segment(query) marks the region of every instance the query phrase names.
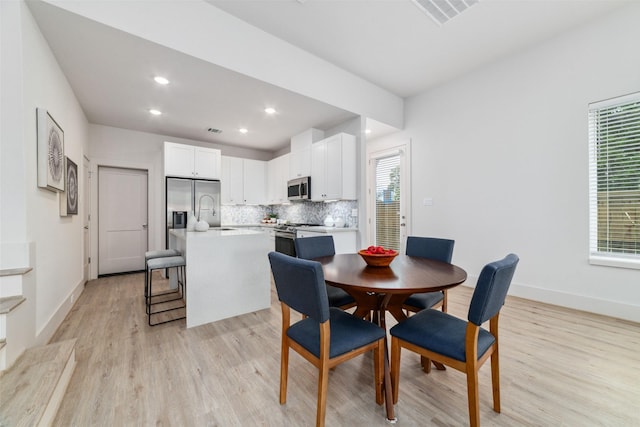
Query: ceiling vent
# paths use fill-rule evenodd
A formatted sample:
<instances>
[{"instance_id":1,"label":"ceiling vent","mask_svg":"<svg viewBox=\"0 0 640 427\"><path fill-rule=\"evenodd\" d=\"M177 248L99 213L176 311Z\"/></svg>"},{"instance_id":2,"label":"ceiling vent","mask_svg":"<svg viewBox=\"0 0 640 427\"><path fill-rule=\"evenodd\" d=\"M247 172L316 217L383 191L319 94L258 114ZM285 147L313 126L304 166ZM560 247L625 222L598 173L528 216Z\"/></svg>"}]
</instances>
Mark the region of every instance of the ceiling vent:
<instances>
[{"instance_id":1,"label":"ceiling vent","mask_svg":"<svg viewBox=\"0 0 640 427\"><path fill-rule=\"evenodd\" d=\"M215 128L210 127L210 128L207 129L207 131L213 133L218 134L222 133L222 130Z\"/></svg>"},{"instance_id":2,"label":"ceiling vent","mask_svg":"<svg viewBox=\"0 0 640 427\"><path fill-rule=\"evenodd\" d=\"M434 20L437 24L441 25L458 15L473 5L478 3L479 0L412 0L415 5Z\"/></svg>"}]
</instances>

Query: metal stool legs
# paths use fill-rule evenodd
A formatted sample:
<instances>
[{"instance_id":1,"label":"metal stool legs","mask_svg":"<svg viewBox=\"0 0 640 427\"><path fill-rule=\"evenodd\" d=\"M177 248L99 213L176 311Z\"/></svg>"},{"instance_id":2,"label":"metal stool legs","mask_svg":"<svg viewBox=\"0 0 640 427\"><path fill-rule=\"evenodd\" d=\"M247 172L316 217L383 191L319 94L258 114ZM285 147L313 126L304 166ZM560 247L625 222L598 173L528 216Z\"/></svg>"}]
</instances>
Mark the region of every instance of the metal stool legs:
<instances>
[{"instance_id":1,"label":"metal stool legs","mask_svg":"<svg viewBox=\"0 0 640 427\"><path fill-rule=\"evenodd\" d=\"M180 256L173 256L169 257L150 259L147 263L145 282L145 300L146 312L148 319L148 324L152 326L186 318L186 314L180 317L170 319L152 323L152 317L159 314L186 308L186 266L184 258ZM177 276L177 288L173 290L158 292L154 294L152 289L153 279L153 270L170 269L175 267ZM154 310L155 305L169 304L170 308L162 308ZM182 304L175 306L170 302L182 300ZM162 298L171 295L173 295L169 298Z\"/></svg>"}]
</instances>

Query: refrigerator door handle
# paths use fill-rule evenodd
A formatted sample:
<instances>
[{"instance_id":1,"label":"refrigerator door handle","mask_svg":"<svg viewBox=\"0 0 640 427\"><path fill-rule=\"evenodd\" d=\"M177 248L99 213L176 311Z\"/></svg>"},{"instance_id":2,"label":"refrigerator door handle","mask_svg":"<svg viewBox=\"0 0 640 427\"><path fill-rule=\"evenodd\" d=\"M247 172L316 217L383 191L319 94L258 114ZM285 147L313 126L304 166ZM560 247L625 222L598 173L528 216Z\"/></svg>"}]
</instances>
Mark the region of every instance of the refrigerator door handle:
<instances>
[{"instance_id":1,"label":"refrigerator door handle","mask_svg":"<svg viewBox=\"0 0 640 427\"><path fill-rule=\"evenodd\" d=\"M147 224L142 224L142 226L145 230L147 228Z\"/></svg>"}]
</instances>

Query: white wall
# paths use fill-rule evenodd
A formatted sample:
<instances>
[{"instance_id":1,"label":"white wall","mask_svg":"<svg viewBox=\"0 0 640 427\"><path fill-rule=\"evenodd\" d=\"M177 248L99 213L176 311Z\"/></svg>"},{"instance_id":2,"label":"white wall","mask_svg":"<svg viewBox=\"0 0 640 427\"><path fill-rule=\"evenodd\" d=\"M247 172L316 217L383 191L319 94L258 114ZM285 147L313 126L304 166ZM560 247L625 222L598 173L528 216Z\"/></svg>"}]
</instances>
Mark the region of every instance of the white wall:
<instances>
[{"instance_id":1,"label":"white wall","mask_svg":"<svg viewBox=\"0 0 640 427\"><path fill-rule=\"evenodd\" d=\"M2 9L2 100L2 192L0 196L2 208L2 231L0 235L0 245L3 249L1 267L6 268L31 266L34 270L25 277L28 316L35 326L28 333L32 335L26 341L28 345L46 342L70 309L72 292L78 295L82 288L82 215L60 217L58 194L37 187L37 160L36 107L46 108L64 130L65 154L81 167L87 139L87 121L67 81L25 4L21 2L3 2ZM5 27L5 20L12 25ZM84 208L81 202L80 214ZM82 185L78 191L82 195Z\"/></svg>"},{"instance_id":2,"label":"white wall","mask_svg":"<svg viewBox=\"0 0 640 427\"><path fill-rule=\"evenodd\" d=\"M408 137L412 139L412 202L413 234L455 238L454 262L467 269L472 286L484 264L514 251L522 258L510 293L543 301L640 321L640 271L589 265L587 105L592 102L640 90L640 51L636 42L640 39L640 3L580 28L406 101L405 132L389 138ZM433 197L433 206L422 206L425 197Z\"/></svg>"},{"instance_id":3,"label":"white wall","mask_svg":"<svg viewBox=\"0 0 640 427\"><path fill-rule=\"evenodd\" d=\"M150 250L164 248L164 188L163 143L166 141L221 149L222 155L249 158L259 160L268 160L272 159L272 153L244 148L179 138L93 124L89 126L89 149L88 156L91 161L91 167L94 177L98 176L97 171L100 166L108 166L148 170L149 196L149 216L148 229ZM96 220L91 223L91 255L94 260L98 260L98 225ZM97 179L92 179L92 218L98 218L98 186ZM98 274L98 263L92 263L90 278L96 278Z\"/></svg>"}]
</instances>

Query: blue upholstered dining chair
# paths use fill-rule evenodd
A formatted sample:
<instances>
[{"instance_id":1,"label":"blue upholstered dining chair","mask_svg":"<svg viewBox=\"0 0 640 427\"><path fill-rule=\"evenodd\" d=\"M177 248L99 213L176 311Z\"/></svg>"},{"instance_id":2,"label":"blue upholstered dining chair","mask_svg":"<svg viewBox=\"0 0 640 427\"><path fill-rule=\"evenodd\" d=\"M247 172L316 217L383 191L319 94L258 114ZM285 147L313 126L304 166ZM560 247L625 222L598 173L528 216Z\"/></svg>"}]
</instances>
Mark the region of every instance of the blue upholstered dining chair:
<instances>
[{"instance_id":1,"label":"blue upholstered dining chair","mask_svg":"<svg viewBox=\"0 0 640 427\"><path fill-rule=\"evenodd\" d=\"M384 362L385 331L376 325L356 317L338 308L329 306L322 267L318 262L296 258L277 252L272 252L268 254L278 297L281 303L282 315L281 369L280 378L280 404L286 403L289 351L290 347L319 369L316 426L324 426L326 407L329 369L345 361L369 351L374 351L374 383L376 404L383 404L382 389ZM300 312L307 317L290 325L290 309Z\"/></svg>"},{"instance_id":2,"label":"blue upholstered dining chair","mask_svg":"<svg viewBox=\"0 0 640 427\"><path fill-rule=\"evenodd\" d=\"M408 236L406 246L406 255L432 259L448 263L452 263L451 262L455 240L425 237ZM418 293L412 295L403 303L403 308L410 312L418 312L425 309L441 307L443 312L447 312L447 290L437 292Z\"/></svg>"},{"instance_id":3,"label":"blue upholstered dining chair","mask_svg":"<svg viewBox=\"0 0 640 427\"><path fill-rule=\"evenodd\" d=\"M310 260L318 257L335 255L335 247L333 237L329 235L325 236L320 236L294 239L294 243L297 257L300 258ZM340 308L344 310L355 306L357 302L347 292L337 287L327 285L327 292L330 306Z\"/></svg>"},{"instance_id":4,"label":"blue upholstered dining chair","mask_svg":"<svg viewBox=\"0 0 640 427\"><path fill-rule=\"evenodd\" d=\"M422 311L389 329L392 338L391 351L391 377L395 404L398 400L399 373L401 348L405 348L421 355L422 357L436 361L460 371L466 372L470 426L475 427L480 425L478 385L478 370L490 356L491 360L493 398L493 410L500 413L500 404L498 319L519 260L517 255L509 254L504 259L487 264L480 273L469 308L467 321L437 310L429 309ZM480 326L489 319L490 324L489 332Z\"/></svg>"}]
</instances>

